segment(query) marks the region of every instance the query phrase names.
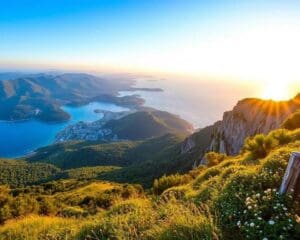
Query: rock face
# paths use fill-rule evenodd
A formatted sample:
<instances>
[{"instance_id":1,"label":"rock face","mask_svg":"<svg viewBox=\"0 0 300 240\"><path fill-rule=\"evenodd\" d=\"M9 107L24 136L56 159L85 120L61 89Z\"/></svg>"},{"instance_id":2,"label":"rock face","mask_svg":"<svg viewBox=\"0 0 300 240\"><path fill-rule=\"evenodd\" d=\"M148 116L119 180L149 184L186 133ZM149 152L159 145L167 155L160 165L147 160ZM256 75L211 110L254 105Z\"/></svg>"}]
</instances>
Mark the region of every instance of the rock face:
<instances>
[{"instance_id":1,"label":"rock face","mask_svg":"<svg viewBox=\"0 0 300 240\"><path fill-rule=\"evenodd\" d=\"M261 133L267 134L269 132L279 127L288 116L300 108L300 93L295 98L288 101L283 101L277 102L269 100L251 99L246 99L239 101L233 110L225 112L222 120L217 122L213 125L202 129L192 135L185 140L182 146L182 153L197 151L199 152L199 162L200 162L205 152L212 151L233 155L238 154L246 138Z\"/></svg>"}]
</instances>

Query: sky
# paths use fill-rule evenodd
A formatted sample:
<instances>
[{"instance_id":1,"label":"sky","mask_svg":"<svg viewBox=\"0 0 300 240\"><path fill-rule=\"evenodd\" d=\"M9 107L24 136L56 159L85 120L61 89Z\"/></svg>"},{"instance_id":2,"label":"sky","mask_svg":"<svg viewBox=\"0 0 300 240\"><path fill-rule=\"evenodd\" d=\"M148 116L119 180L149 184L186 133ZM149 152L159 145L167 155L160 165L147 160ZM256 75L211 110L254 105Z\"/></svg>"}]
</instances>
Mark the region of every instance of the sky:
<instances>
[{"instance_id":1,"label":"sky","mask_svg":"<svg viewBox=\"0 0 300 240\"><path fill-rule=\"evenodd\" d=\"M54 68L70 68L88 70L138 71L181 74L189 76L213 76L225 79L236 79L236 81L253 81L265 86L265 97L284 98L300 89L300 71L298 66L300 53L300 1L296 0L238 0L206 0L103 0L1 0L0 5L0 69L41 67ZM282 96L278 96L278 91L282 91ZM277 96L271 96L275 91Z\"/></svg>"}]
</instances>

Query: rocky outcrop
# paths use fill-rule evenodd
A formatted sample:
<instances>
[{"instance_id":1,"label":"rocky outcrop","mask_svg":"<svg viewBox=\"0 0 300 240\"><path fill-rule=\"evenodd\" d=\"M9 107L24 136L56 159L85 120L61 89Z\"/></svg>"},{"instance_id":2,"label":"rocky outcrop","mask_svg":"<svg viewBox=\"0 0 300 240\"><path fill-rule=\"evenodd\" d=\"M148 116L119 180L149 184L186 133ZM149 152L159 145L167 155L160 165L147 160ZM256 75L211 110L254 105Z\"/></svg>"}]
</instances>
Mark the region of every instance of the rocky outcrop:
<instances>
[{"instance_id":1,"label":"rocky outcrop","mask_svg":"<svg viewBox=\"0 0 300 240\"><path fill-rule=\"evenodd\" d=\"M217 122L213 125L202 129L187 138L182 145L182 153L185 153L198 151L200 162L205 152L212 151L224 153L231 155L238 154L242 147L246 138L261 133L267 134L270 131L280 127L284 120L292 113L299 109L300 109L300 93L295 98L288 101L283 101L277 102L269 100L251 99L246 99L239 101L233 110L225 112L222 120Z\"/></svg>"}]
</instances>

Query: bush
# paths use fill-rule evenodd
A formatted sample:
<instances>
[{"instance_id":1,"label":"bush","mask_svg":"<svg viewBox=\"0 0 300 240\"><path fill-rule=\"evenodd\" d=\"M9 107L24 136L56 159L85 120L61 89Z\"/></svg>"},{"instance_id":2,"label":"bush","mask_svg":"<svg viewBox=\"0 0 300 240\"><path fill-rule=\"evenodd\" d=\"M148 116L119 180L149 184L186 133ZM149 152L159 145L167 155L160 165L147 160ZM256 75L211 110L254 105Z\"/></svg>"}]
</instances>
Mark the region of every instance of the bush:
<instances>
[{"instance_id":1,"label":"bush","mask_svg":"<svg viewBox=\"0 0 300 240\"><path fill-rule=\"evenodd\" d=\"M213 152L210 152L206 153L204 157L206 161L208 167L211 167L217 165L223 161L226 157L226 154L224 154Z\"/></svg>"},{"instance_id":2,"label":"bush","mask_svg":"<svg viewBox=\"0 0 300 240\"><path fill-rule=\"evenodd\" d=\"M254 160L259 158L263 158L266 157L269 152L277 145L278 145L277 141L271 136L266 136L262 134L259 134L255 136L256 137L246 139L243 149L244 152L249 152Z\"/></svg>"},{"instance_id":3,"label":"bush","mask_svg":"<svg viewBox=\"0 0 300 240\"><path fill-rule=\"evenodd\" d=\"M279 145L283 145L289 143L291 141L292 137L290 136L290 132L284 129L280 129L270 132L269 136L272 138L273 138L278 141Z\"/></svg>"},{"instance_id":4,"label":"bush","mask_svg":"<svg viewBox=\"0 0 300 240\"><path fill-rule=\"evenodd\" d=\"M289 130L294 130L298 128L300 128L300 112L299 110L294 113L288 118L283 122L282 127Z\"/></svg>"},{"instance_id":5,"label":"bush","mask_svg":"<svg viewBox=\"0 0 300 240\"><path fill-rule=\"evenodd\" d=\"M176 174L174 175L164 176L160 178L155 180L153 186L153 190L154 194L159 195L165 191L167 189L176 186L186 184L192 180L192 178L188 175L182 175Z\"/></svg>"},{"instance_id":6,"label":"bush","mask_svg":"<svg viewBox=\"0 0 300 240\"><path fill-rule=\"evenodd\" d=\"M55 215L57 212L56 206L55 205L53 199L43 197L38 199L39 203L39 214L43 215L47 215L47 216L51 215Z\"/></svg>"}]
</instances>

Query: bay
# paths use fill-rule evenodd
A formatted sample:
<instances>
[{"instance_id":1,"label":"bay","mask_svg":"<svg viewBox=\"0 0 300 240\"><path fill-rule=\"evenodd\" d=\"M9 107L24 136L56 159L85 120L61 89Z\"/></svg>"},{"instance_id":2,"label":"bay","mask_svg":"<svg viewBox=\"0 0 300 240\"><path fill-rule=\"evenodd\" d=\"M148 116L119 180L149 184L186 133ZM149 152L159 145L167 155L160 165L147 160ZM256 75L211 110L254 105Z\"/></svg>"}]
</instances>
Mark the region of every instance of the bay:
<instances>
[{"instance_id":1,"label":"bay","mask_svg":"<svg viewBox=\"0 0 300 240\"><path fill-rule=\"evenodd\" d=\"M104 116L100 113L95 113L94 110L98 109L111 111L114 112L126 111L128 109L110 103L94 102L87 105L79 107L71 107L67 106L61 107L72 116L69 121L56 123L46 123L35 120L17 121L0 121L0 157L4 158L13 157L17 157L25 155L33 151L39 147L48 145L52 143L57 133L69 125L81 121L89 122L98 120Z\"/></svg>"}]
</instances>

